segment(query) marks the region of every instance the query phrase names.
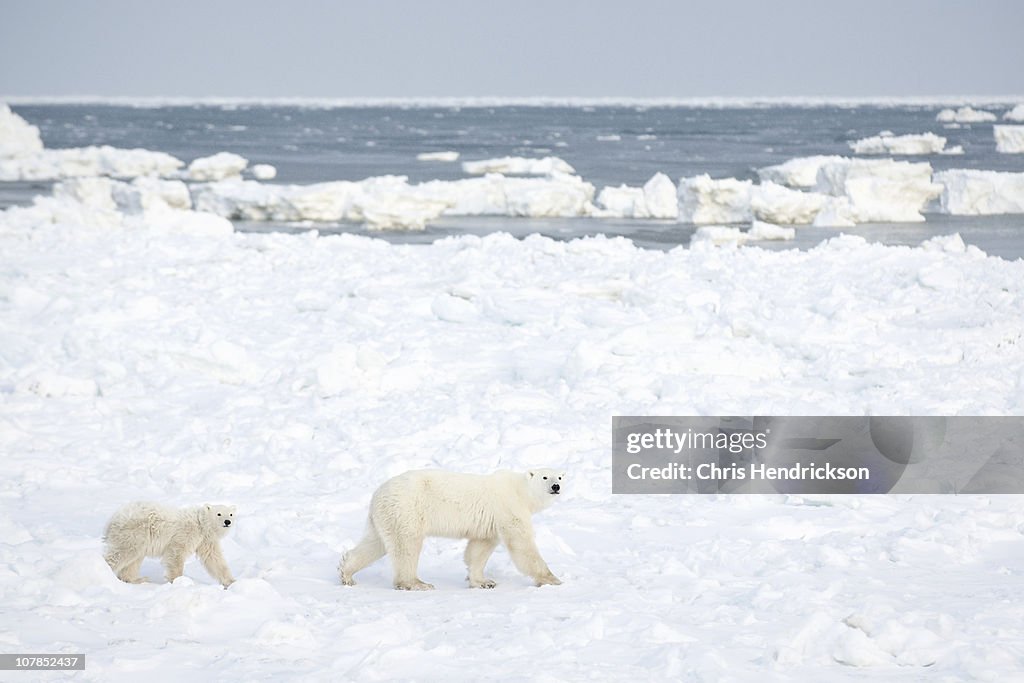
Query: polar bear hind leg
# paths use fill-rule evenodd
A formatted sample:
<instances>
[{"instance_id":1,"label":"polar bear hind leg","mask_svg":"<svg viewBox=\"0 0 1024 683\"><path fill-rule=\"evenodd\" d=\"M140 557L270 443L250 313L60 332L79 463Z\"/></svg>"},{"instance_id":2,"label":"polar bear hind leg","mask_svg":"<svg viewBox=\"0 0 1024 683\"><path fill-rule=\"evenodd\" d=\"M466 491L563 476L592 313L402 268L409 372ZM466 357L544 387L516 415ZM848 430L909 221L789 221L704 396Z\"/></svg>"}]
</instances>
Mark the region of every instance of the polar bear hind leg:
<instances>
[{"instance_id":1,"label":"polar bear hind leg","mask_svg":"<svg viewBox=\"0 0 1024 683\"><path fill-rule=\"evenodd\" d=\"M469 539L464 555L464 559L468 570L468 580L471 588L494 588L497 582L484 576L484 567L498 543L498 538L487 538L483 539Z\"/></svg>"},{"instance_id":2,"label":"polar bear hind leg","mask_svg":"<svg viewBox=\"0 0 1024 683\"><path fill-rule=\"evenodd\" d=\"M343 556L339 568L339 576L342 584L348 586L356 585L353 579L354 574L386 555L386 549L372 521L369 521L363 538L358 545L347 551Z\"/></svg>"},{"instance_id":3,"label":"polar bear hind leg","mask_svg":"<svg viewBox=\"0 0 1024 683\"><path fill-rule=\"evenodd\" d=\"M392 536L384 536L384 544L391 559L394 574L393 579L394 587L399 590L433 590L434 586L419 579L417 575L418 563L422 548L424 537L420 535L402 534L396 534Z\"/></svg>"},{"instance_id":4,"label":"polar bear hind leg","mask_svg":"<svg viewBox=\"0 0 1024 683\"><path fill-rule=\"evenodd\" d=\"M139 572L144 559L144 554L142 553L127 551L123 549L116 549L108 552L105 556L106 561L113 571L118 579L127 583L145 583L146 579L139 576Z\"/></svg>"}]
</instances>

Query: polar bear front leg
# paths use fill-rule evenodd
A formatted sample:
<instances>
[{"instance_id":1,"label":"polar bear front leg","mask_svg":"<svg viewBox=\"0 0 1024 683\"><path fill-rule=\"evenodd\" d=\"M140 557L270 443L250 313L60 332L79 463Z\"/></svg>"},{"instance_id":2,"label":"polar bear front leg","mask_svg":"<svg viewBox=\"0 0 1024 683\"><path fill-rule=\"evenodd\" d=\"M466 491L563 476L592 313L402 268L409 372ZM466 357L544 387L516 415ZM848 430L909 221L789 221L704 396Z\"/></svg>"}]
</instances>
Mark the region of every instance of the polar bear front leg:
<instances>
[{"instance_id":1,"label":"polar bear front leg","mask_svg":"<svg viewBox=\"0 0 1024 683\"><path fill-rule=\"evenodd\" d=\"M468 571L468 580L471 588L493 588L497 585L495 581L484 576L484 569L487 562L498 542L498 538L488 538L486 539L470 539L466 547L464 558Z\"/></svg>"},{"instance_id":2,"label":"polar bear front leg","mask_svg":"<svg viewBox=\"0 0 1024 683\"><path fill-rule=\"evenodd\" d=\"M172 582L183 575L184 566L186 558L185 554L180 548L173 548L165 551L162 560L166 573L166 578L168 582Z\"/></svg>"},{"instance_id":3,"label":"polar bear front leg","mask_svg":"<svg viewBox=\"0 0 1024 683\"><path fill-rule=\"evenodd\" d=\"M385 540L387 552L391 559L393 568L393 579L394 587L399 590L433 590L434 586L419 579L417 575L419 557L422 549L423 536L413 538L401 537Z\"/></svg>"},{"instance_id":4,"label":"polar bear front leg","mask_svg":"<svg viewBox=\"0 0 1024 683\"><path fill-rule=\"evenodd\" d=\"M197 549L197 555L204 567L210 575L221 583L226 588L235 581L220 548L219 543L215 540L201 544Z\"/></svg>"},{"instance_id":5,"label":"polar bear front leg","mask_svg":"<svg viewBox=\"0 0 1024 683\"><path fill-rule=\"evenodd\" d=\"M534 579L537 586L548 585L558 585L562 582L553 574L539 553L532 534L532 526L517 523L503 533L503 540L515 565L520 572Z\"/></svg>"}]
</instances>

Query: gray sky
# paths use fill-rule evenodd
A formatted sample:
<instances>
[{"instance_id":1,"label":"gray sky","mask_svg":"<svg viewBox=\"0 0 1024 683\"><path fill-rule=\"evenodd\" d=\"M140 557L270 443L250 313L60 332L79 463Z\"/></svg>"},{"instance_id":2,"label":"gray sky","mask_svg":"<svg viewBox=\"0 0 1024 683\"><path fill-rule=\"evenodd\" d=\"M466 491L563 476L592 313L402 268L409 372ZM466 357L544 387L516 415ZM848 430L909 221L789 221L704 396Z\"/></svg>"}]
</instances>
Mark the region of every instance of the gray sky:
<instances>
[{"instance_id":1,"label":"gray sky","mask_svg":"<svg viewBox=\"0 0 1024 683\"><path fill-rule=\"evenodd\" d=\"M171 0L160 4L138 0L0 0L0 95L37 95L403 97L493 95L684 97L719 96L832 96L995 95L1024 93L1024 2L1017 0L697 0L690 2L662 0L516 0L500 3L477 0L268 1Z\"/></svg>"}]
</instances>

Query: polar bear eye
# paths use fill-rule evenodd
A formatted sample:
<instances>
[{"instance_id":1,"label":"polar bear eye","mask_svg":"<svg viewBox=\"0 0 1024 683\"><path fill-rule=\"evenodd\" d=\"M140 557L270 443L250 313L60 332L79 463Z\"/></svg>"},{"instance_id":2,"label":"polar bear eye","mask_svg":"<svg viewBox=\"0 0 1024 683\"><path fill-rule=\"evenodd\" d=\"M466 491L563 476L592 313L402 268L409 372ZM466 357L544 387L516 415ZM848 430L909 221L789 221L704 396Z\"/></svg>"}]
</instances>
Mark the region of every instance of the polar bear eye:
<instances>
[{"instance_id":1,"label":"polar bear eye","mask_svg":"<svg viewBox=\"0 0 1024 683\"><path fill-rule=\"evenodd\" d=\"M549 478L546 476L544 476L543 479L546 480Z\"/></svg>"},{"instance_id":2,"label":"polar bear eye","mask_svg":"<svg viewBox=\"0 0 1024 683\"><path fill-rule=\"evenodd\" d=\"M218 516L222 516L222 513L218 513L217 512Z\"/></svg>"}]
</instances>

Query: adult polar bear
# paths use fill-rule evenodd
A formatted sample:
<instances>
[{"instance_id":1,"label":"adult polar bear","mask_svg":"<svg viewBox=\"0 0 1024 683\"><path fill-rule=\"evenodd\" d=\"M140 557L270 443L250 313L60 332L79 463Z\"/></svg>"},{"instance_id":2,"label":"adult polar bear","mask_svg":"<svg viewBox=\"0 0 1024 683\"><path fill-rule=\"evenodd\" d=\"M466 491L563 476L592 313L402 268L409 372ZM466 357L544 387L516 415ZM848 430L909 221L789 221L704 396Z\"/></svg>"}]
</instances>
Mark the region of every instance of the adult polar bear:
<instances>
[{"instance_id":1,"label":"adult polar bear","mask_svg":"<svg viewBox=\"0 0 1024 683\"><path fill-rule=\"evenodd\" d=\"M360 543L343 556L339 568L341 584L354 586L353 575L387 553L392 560L395 589L410 590L427 590L435 588L417 577L417 567L424 537L431 536L469 539L464 555L470 588L492 588L497 584L484 576L484 566L500 540L506 546L515 565L523 573L533 578L537 586L560 584L536 549L531 519L532 515L548 507L560 493L564 472L551 469L536 469L526 472L499 471L485 476L436 470L410 471L389 479L376 490L371 500L366 532Z\"/></svg>"}]
</instances>

